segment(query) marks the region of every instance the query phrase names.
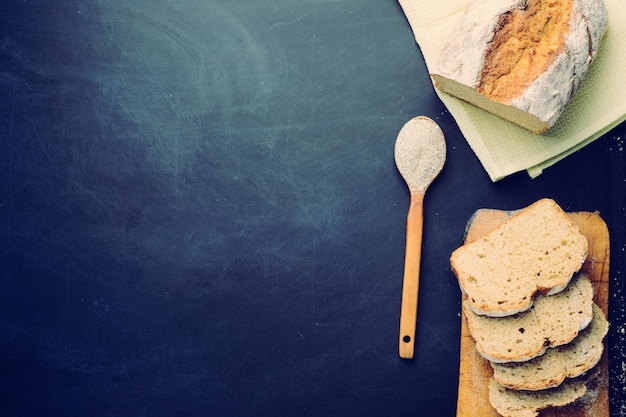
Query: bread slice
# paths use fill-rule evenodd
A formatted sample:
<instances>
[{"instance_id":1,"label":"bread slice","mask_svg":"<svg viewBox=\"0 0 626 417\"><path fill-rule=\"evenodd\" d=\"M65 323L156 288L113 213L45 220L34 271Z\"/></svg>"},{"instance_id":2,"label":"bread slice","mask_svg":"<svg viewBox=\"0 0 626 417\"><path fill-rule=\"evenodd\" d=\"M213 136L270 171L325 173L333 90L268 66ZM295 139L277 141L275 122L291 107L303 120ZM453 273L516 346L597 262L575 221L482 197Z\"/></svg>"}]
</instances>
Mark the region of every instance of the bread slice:
<instances>
[{"instance_id":1,"label":"bread slice","mask_svg":"<svg viewBox=\"0 0 626 417\"><path fill-rule=\"evenodd\" d=\"M608 12L602 0L554 0L549 2L538 0L472 0L463 13L441 54L438 63L430 73L435 85L439 90L459 98L536 133L541 133L553 126L579 87L598 51L600 43L608 24Z\"/></svg>"},{"instance_id":2,"label":"bread slice","mask_svg":"<svg viewBox=\"0 0 626 417\"><path fill-rule=\"evenodd\" d=\"M558 386L567 378L575 378L585 373L594 367L600 360L604 350L603 341L609 329L609 325L602 310L597 305L593 303L593 320L571 343L547 350L543 355L526 362L497 364L491 362L494 372L493 377L501 385L509 389L524 390L541 390Z\"/></svg>"},{"instance_id":3,"label":"bread slice","mask_svg":"<svg viewBox=\"0 0 626 417\"><path fill-rule=\"evenodd\" d=\"M593 316L593 289L590 279L583 273L578 273L565 290L555 295L549 296L545 295L537 297L531 310L511 316L495 318L475 314L468 306L469 304L466 300L463 305L463 310L466 317L469 331L476 342L476 349L485 358L495 363L527 361L543 354L548 347L560 346L569 343L578 335L579 331L588 326Z\"/></svg>"},{"instance_id":4,"label":"bread slice","mask_svg":"<svg viewBox=\"0 0 626 417\"><path fill-rule=\"evenodd\" d=\"M534 295L539 291L554 294L564 289L575 272L580 269L587 255L588 242L577 226L558 205L553 199L542 199L519 211L496 228L481 238L458 248L451 255L450 264L462 290L467 295L468 307L478 314L499 317L515 314L527 310L532 304Z\"/></svg>"},{"instance_id":5,"label":"bread slice","mask_svg":"<svg viewBox=\"0 0 626 417\"><path fill-rule=\"evenodd\" d=\"M587 393L588 385L600 373L594 369L587 374L578 378L567 380L557 387L539 391L527 391L511 390L500 385L492 378L489 387L489 399L491 404L502 417L534 417L539 416L539 411L552 407L560 407L568 405L581 398Z\"/></svg>"}]
</instances>

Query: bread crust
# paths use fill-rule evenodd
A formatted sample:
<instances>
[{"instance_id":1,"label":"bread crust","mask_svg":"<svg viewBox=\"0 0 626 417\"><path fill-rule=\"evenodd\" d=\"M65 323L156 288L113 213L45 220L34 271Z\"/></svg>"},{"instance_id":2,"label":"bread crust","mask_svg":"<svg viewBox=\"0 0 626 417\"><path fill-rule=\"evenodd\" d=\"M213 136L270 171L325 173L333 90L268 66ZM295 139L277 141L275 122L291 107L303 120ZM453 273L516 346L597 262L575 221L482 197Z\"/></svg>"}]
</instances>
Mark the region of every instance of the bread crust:
<instances>
[{"instance_id":1,"label":"bread crust","mask_svg":"<svg viewBox=\"0 0 626 417\"><path fill-rule=\"evenodd\" d=\"M557 55L562 53L565 46L565 34L569 29L569 24L574 2L567 0L544 1L540 0L529 0L525 7L514 9L500 16L500 21L485 54L484 62L477 89L488 98L504 103L509 103L524 92L554 61Z\"/></svg>"}]
</instances>

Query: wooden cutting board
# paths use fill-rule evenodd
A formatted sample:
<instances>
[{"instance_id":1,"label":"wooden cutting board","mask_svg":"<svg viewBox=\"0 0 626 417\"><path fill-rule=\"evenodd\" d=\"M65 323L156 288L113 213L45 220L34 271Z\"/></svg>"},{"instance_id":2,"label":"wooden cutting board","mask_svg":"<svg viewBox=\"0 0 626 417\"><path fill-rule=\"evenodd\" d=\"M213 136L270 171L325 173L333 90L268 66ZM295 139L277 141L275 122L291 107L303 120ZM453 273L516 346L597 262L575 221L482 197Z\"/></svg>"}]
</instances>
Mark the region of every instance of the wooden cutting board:
<instances>
[{"instance_id":1,"label":"wooden cutting board","mask_svg":"<svg viewBox=\"0 0 626 417\"><path fill-rule=\"evenodd\" d=\"M488 399L488 384L493 372L491 366L476 350L474 341L470 335L465 317L462 315L460 355L459 387L457 405L457 417L498 417L499 415L491 406ZM607 316L608 312L609 280L609 233L606 224L597 212L578 212L567 214L579 226L582 233L588 238L589 246L588 256L582 268L592 281L594 286L594 300ZM540 417L609 417L608 383L608 350L606 347L599 365L601 373L597 382L597 388L592 390L575 406L571 406L560 409L548 409L541 412ZM476 212L468 224L465 241L470 242L477 239L491 230L508 218L513 213L499 210L483 209Z\"/></svg>"}]
</instances>

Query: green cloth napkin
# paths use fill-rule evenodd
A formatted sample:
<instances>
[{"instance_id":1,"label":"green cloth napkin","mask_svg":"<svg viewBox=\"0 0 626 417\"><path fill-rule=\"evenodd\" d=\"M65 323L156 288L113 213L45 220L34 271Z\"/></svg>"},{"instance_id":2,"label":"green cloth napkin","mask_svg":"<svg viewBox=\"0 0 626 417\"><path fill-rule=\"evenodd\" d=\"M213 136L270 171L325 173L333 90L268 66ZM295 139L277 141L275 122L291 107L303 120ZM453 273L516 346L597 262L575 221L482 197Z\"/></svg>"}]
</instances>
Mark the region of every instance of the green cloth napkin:
<instances>
[{"instance_id":1,"label":"green cloth napkin","mask_svg":"<svg viewBox=\"0 0 626 417\"><path fill-rule=\"evenodd\" d=\"M543 170L593 141L626 119L626 85L622 75L626 66L626 7L622 4L623 0L605 0L609 15L609 24L598 54L580 88L555 125L545 133L537 135L453 97L436 90L437 94L453 116L466 139L490 177L494 182L514 173L525 170L533 178L541 174ZM429 69L435 65L448 37L467 4L467 0L432 1L428 0L399 0Z\"/></svg>"}]
</instances>

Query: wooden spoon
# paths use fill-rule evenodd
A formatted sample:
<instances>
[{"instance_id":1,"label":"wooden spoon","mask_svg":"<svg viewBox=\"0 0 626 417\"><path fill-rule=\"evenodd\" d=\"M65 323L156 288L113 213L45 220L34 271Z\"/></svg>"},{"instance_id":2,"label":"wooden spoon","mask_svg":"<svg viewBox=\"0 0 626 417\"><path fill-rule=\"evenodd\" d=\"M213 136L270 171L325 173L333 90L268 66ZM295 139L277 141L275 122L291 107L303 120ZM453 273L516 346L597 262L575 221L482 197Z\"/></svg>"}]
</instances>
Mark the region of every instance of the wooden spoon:
<instances>
[{"instance_id":1,"label":"wooden spoon","mask_svg":"<svg viewBox=\"0 0 626 417\"><path fill-rule=\"evenodd\" d=\"M410 204L407 218L406 235L406 247L400 320L399 349L399 356L406 359L413 359L416 325L423 222L423 201L426 190L442 169L446 158L446 145L443 133L437 124L432 120L423 116L419 116L408 121L399 132L395 145L394 154L397 168L407 184L410 192Z\"/></svg>"}]
</instances>

